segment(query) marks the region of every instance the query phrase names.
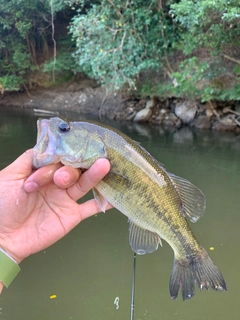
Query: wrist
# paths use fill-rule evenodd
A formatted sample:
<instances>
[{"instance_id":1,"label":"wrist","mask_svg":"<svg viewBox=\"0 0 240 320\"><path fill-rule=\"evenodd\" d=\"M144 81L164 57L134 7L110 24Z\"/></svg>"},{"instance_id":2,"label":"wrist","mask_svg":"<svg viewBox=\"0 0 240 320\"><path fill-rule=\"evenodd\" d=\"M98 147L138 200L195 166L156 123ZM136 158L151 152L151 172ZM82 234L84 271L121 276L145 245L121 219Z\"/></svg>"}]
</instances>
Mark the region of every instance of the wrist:
<instances>
[{"instance_id":1,"label":"wrist","mask_svg":"<svg viewBox=\"0 0 240 320\"><path fill-rule=\"evenodd\" d=\"M22 262L23 258L22 259L18 257L13 254L12 254L7 250L3 249L7 254L15 263L19 265L19 264ZM0 249L1 251L1 247Z\"/></svg>"},{"instance_id":2,"label":"wrist","mask_svg":"<svg viewBox=\"0 0 240 320\"><path fill-rule=\"evenodd\" d=\"M15 263L20 264L24 258L19 257L13 253L11 249L9 249L13 246L1 240L0 243L0 253L1 251L3 252L11 259L15 262Z\"/></svg>"},{"instance_id":3,"label":"wrist","mask_svg":"<svg viewBox=\"0 0 240 320\"><path fill-rule=\"evenodd\" d=\"M17 261L10 255L7 252L0 248L0 281L7 287L11 284L14 279L18 274L20 272L20 268L18 265ZM1 293L2 286L0 286L0 291Z\"/></svg>"}]
</instances>

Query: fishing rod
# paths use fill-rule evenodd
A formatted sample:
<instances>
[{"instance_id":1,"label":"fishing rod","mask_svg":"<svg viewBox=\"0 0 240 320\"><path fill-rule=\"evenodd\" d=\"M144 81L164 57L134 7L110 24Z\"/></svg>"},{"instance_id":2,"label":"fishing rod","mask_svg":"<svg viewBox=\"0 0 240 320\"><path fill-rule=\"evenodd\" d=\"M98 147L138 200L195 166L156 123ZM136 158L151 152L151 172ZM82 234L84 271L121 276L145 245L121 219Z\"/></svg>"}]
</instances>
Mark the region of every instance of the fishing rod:
<instances>
[{"instance_id":1,"label":"fishing rod","mask_svg":"<svg viewBox=\"0 0 240 320\"><path fill-rule=\"evenodd\" d=\"M130 320L134 320L134 310L135 304L134 306L135 294L135 283L136 267L136 254L134 251L133 264L133 270L132 283L132 287L131 304L131 315Z\"/></svg>"}]
</instances>

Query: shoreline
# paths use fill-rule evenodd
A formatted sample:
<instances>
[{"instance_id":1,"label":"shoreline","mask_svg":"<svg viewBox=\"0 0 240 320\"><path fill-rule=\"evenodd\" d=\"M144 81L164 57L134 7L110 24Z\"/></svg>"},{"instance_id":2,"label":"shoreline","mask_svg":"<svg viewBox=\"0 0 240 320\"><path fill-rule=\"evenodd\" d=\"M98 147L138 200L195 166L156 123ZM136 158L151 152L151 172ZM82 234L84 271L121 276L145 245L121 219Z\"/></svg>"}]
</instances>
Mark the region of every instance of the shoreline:
<instances>
[{"instance_id":1,"label":"shoreline","mask_svg":"<svg viewBox=\"0 0 240 320\"><path fill-rule=\"evenodd\" d=\"M119 95L108 93L107 88L101 87L85 87L82 89L74 90L74 85L66 85L48 89L44 88L39 88L29 93L8 93L0 99L0 108L19 109L41 110L46 110L46 113L51 112L56 115L59 112L74 112L85 115L90 115L98 119L122 120L139 123L145 123L156 126L172 127L177 129L186 126L204 130L225 131L231 131L237 134L240 134L240 101L215 101L203 103L199 101L176 98L145 98L140 100L133 97L123 97Z\"/></svg>"}]
</instances>

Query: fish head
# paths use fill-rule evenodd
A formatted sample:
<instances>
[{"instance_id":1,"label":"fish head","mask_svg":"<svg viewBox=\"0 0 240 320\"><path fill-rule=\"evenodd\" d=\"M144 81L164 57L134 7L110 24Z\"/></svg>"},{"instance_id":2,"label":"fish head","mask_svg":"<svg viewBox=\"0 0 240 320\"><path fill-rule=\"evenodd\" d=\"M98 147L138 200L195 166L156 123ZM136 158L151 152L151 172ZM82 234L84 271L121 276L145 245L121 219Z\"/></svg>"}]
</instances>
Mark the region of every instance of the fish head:
<instances>
[{"instance_id":1,"label":"fish head","mask_svg":"<svg viewBox=\"0 0 240 320\"><path fill-rule=\"evenodd\" d=\"M89 168L97 159L102 157L106 158L107 157L105 145L101 139L97 134L90 133L85 122L85 127L83 122L69 122L57 117L47 119L39 119L37 122L37 142L33 149L33 167L37 169L43 166L54 163L62 163L77 168Z\"/></svg>"}]
</instances>

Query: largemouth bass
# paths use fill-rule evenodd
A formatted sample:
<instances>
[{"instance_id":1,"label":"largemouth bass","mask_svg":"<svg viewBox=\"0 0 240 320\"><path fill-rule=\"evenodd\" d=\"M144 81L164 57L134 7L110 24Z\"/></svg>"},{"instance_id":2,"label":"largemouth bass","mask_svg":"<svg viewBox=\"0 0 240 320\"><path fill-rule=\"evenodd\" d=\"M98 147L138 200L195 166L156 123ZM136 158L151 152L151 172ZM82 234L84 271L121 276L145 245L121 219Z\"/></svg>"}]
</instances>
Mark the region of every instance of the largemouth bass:
<instances>
[{"instance_id":1,"label":"largemouth bass","mask_svg":"<svg viewBox=\"0 0 240 320\"><path fill-rule=\"evenodd\" d=\"M34 156L33 167L38 168L53 163L61 163L77 168L87 169L99 158L106 158L110 161L111 167L110 172L97 185L93 190L95 198L101 210L105 211L108 202L129 218L130 227L129 241L133 251L139 254L151 253L157 249L163 238L174 250L174 259L169 284L170 294L173 299L177 298L181 286L183 300L189 299L195 295L195 282L197 282L200 289L212 287L216 291L227 290L226 284L221 273L208 254L195 237L186 219L188 218L195 223L205 212L205 196L199 189L188 181L166 171L164 167L136 142L117 130L94 122L69 122L56 117L55 118L38 120L38 130L37 143L34 148Z\"/></svg>"}]
</instances>

